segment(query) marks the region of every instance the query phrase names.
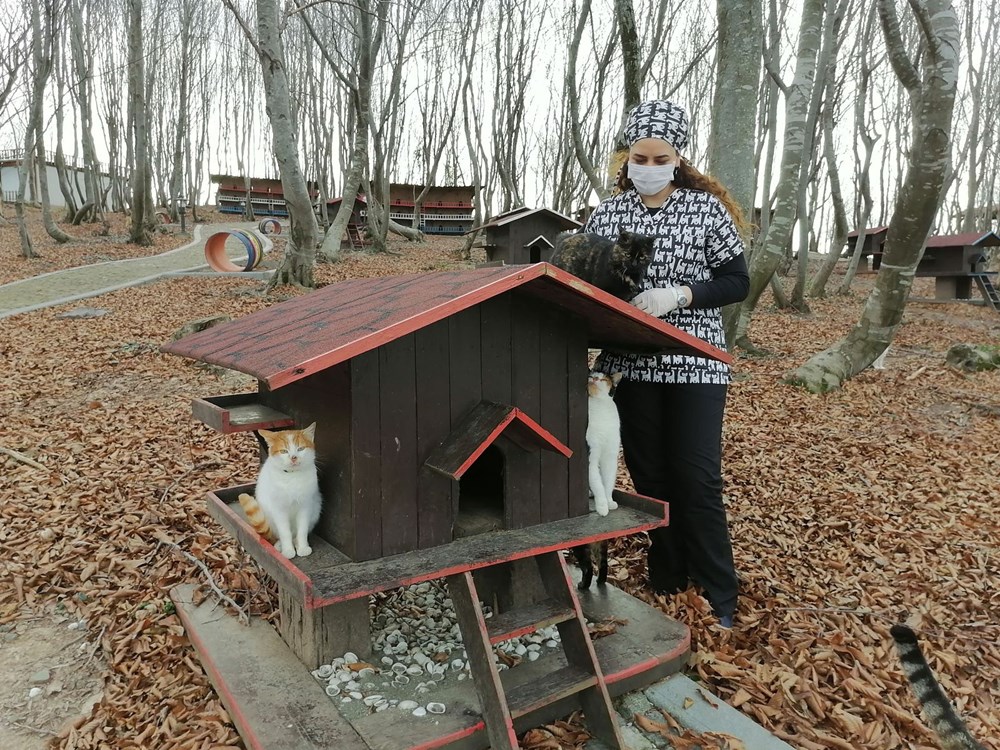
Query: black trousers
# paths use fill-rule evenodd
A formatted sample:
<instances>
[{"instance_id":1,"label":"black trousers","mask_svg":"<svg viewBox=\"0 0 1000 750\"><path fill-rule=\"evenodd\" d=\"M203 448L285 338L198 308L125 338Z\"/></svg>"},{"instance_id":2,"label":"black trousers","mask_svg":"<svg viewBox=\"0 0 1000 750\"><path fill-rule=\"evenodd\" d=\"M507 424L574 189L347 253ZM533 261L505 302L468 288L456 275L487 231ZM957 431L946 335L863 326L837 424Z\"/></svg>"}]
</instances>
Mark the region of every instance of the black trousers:
<instances>
[{"instance_id":1,"label":"black trousers","mask_svg":"<svg viewBox=\"0 0 1000 750\"><path fill-rule=\"evenodd\" d=\"M690 580L703 589L718 617L735 613L738 588L726 513L722 498L721 445L727 386L723 384L667 384L621 381L614 396L620 415L624 458L637 492L669 503L669 525L649 531L651 542L648 557L649 582L655 590L675 592L687 589Z\"/></svg>"}]
</instances>

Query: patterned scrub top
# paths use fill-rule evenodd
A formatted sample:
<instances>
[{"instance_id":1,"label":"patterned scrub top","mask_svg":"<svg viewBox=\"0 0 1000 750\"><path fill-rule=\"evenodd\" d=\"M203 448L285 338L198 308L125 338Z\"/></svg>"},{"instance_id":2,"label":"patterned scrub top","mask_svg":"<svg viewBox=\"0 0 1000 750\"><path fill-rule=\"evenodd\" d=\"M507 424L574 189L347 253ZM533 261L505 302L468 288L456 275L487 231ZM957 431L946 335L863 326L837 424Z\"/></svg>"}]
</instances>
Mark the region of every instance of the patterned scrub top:
<instances>
[{"instance_id":1,"label":"patterned scrub top","mask_svg":"<svg viewBox=\"0 0 1000 750\"><path fill-rule=\"evenodd\" d=\"M599 204L582 230L615 239L622 230L656 237L653 258L648 268L644 289L701 283L713 280L712 271L739 256L744 250L743 242L729 213L717 197L707 192L684 188L675 189L656 213L652 216L633 187ZM716 360L688 355L647 355L602 351L596 367L607 372L619 371L626 380L660 383L697 383L724 384L730 381L730 366ZM719 348L726 350L721 307L692 309L688 307L676 310L663 317L666 322Z\"/></svg>"}]
</instances>

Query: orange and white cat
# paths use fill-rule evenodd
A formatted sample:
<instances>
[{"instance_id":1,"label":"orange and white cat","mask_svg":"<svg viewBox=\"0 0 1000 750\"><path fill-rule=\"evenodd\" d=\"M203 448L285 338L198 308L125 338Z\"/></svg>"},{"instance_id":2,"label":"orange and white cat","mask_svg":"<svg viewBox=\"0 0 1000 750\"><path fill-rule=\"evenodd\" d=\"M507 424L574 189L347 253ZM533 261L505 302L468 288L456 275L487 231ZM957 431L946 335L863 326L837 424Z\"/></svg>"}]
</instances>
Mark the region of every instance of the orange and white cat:
<instances>
[{"instance_id":1,"label":"orange and white cat","mask_svg":"<svg viewBox=\"0 0 1000 750\"><path fill-rule=\"evenodd\" d=\"M308 543L308 535L319 519L322 503L315 460L315 422L304 429L275 431L259 430L268 447L268 456L261 468L256 486L255 497L244 493L238 498L251 524L257 532L274 544L276 549L287 558L304 557L313 552Z\"/></svg>"}]
</instances>

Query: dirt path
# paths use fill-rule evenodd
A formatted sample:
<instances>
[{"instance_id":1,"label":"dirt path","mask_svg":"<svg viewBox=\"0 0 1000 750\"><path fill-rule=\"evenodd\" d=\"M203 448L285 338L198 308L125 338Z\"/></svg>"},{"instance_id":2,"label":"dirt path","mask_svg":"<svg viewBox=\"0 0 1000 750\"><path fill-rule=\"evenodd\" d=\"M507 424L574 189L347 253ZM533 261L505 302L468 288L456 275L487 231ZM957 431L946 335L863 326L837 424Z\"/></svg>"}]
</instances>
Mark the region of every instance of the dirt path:
<instances>
[{"instance_id":1,"label":"dirt path","mask_svg":"<svg viewBox=\"0 0 1000 750\"><path fill-rule=\"evenodd\" d=\"M98 645L99 635L89 630L85 624L63 613L53 612L22 617L16 622L0 626L0 698L0 747L21 750L43 750L64 726L90 714L93 707L103 696L102 674L105 668Z\"/></svg>"},{"instance_id":2,"label":"dirt path","mask_svg":"<svg viewBox=\"0 0 1000 750\"><path fill-rule=\"evenodd\" d=\"M154 256L104 262L48 273L0 286L0 318L27 312L50 306L95 296L127 287L154 281L166 274L207 268L204 256L205 240L216 232L233 229L255 230L256 224L243 222L233 222L224 224L196 225L193 241L179 248ZM266 250L271 245L265 237Z\"/></svg>"}]
</instances>

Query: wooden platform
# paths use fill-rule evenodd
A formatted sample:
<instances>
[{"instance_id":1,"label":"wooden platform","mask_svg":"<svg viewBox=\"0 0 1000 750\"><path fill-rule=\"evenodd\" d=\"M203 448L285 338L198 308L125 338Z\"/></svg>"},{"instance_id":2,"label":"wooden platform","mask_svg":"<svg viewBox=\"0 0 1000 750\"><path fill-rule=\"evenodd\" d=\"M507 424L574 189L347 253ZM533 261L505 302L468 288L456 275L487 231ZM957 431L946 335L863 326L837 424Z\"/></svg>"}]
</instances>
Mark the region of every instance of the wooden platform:
<instances>
[{"instance_id":1,"label":"wooden platform","mask_svg":"<svg viewBox=\"0 0 1000 750\"><path fill-rule=\"evenodd\" d=\"M667 504L650 498L617 491L613 494L620 507L603 518L593 513L521 529L500 531L463 538L443 545L362 562L353 562L333 546L314 535L309 539L314 553L306 558L286 559L250 527L236 499L241 492L253 493L253 485L244 485L208 493L208 510L239 542L244 549L292 596L302 602L305 609L314 609L415 583L534 556L545 552L646 531L667 524Z\"/></svg>"},{"instance_id":2,"label":"wooden platform","mask_svg":"<svg viewBox=\"0 0 1000 750\"><path fill-rule=\"evenodd\" d=\"M178 586L170 592L187 631L212 682L240 732L248 750L309 750L326 747L341 750L427 750L446 747L452 750L481 750L489 745L476 696L468 681L447 681L427 699L445 703L448 712L440 716L417 718L399 710L370 714L349 721L269 625L256 620L248 629L210 600L196 606L191 603L193 586ZM594 646L612 696L647 686L681 669L690 654L690 634L688 628L611 585L579 594L583 609L589 620L599 622L614 617L628 622L612 634L595 640ZM568 667L561 651L551 650L534 662L526 662L501 673L505 691L529 709L531 688L540 677ZM514 724L519 733L566 715L569 704L556 703L521 715Z\"/></svg>"}]
</instances>

